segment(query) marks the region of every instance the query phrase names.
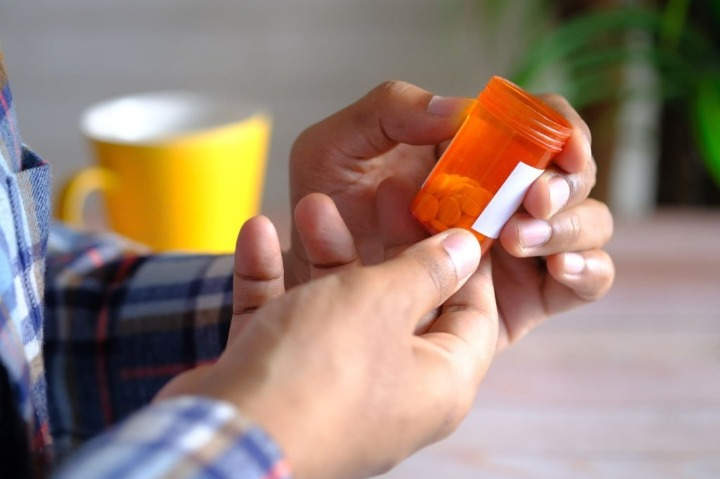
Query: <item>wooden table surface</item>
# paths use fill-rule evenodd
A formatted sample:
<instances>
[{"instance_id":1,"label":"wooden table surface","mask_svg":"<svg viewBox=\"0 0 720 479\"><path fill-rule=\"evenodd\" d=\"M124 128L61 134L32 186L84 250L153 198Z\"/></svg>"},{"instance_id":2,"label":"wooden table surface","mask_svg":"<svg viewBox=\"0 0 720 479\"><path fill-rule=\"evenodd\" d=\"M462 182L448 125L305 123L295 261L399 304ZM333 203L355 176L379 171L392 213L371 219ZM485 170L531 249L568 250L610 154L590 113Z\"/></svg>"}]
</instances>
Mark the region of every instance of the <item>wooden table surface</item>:
<instances>
[{"instance_id":1,"label":"wooden table surface","mask_svg":"<svg viewBox=\"0 0 720 479\"><path fill-rule=\"evenodd\" d=\"M474 408L458 431L444 441L422 451L386 475L384 479L516 479L580 479L585 478L630 479L720 479L720 211L664 211L644 220L616 224L616 234L609 248L616 262L617 278L612 290L602 301L555 318L498 357L482 385Z\"/></svg>"}]
</instances>

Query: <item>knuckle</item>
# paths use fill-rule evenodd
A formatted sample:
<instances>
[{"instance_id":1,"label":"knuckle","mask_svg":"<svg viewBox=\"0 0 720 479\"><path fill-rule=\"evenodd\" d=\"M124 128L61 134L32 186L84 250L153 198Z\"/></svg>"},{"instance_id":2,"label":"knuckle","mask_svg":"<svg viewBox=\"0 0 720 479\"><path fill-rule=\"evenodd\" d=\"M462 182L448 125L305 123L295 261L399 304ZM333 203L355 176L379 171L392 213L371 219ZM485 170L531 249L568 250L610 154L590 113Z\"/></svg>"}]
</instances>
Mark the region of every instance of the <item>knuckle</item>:
<instances>
[{"instance_id":1,"label":"knuckle","mask_svg":"<svg viewBox=\"0 0 720 479\"><path fill-rule=\"evenodd\" d=\"M302 156L303 150L305 146L309 136L309 131L311 127L308 127L301 132L296 138L292 144L290 152L290 160L292 161Z\"/></svg>"},{"instance_id":2,"label":"knuckle","mask_svg":"<svg viewBox=\"0 0 720 479\"><path fill-rule=\"evenodd\" d=\"M589 126L585 120L574 110L569 103L567 106L572 113L570 116L574 126L580 129L580 132L589 145L592 145L592 132Z\"/></svg>"},{"instance_id":3,"label":"knuckle","mask_svg":"<svg viewBox=\"0 0 720 479\"><path fill-rule=\"evenodd\" d=\"M560 225L553 229L557 229L563 241L574 245L580 241L582 233L582 222L580 216L574 212L566 216Z\"/></svg>"},{"instance_id":4,"label":"knuckle","mask_svg":"<svg viewBox=\"0 0 720 479\"><path fill-rule=\"evenodd\" d=\"M598 246L605 245L612 237L614 233L614 219L611 210L607 204L594 198L587 198L584 208L584 216L590 220L586 222L593 228Z\"/></svg>"},{"instance_id":5,"label":"knuckle","mask_svg":"<svg viewBox=\"0 0 720 479\"><path fill-rule=\"evenodd\" d=\"M591 159L592 160L587 162L587 167L582 172L568 175L567 178L569 182L571 190L571 196L579 195L579 198L583 199L588 197L591 191L593 190L597 183L597 175L598 169L595 161Z\"/></svg>"},{"instance_id":6,"label":"knuckle","mask_svg":"<svg viewBox=\"0 0 720 479\"><path fill-rule=\"evenodd\" d=\"M326 119L321 122L317 123L306 128L300 133L291 145L289 159L289 166L292 172L299 172L311 167L318 162L309 161L323 158L329 150L329 142L327 136L323 131L323 122L329 121Z\"/></svg>"},{"instance_id":7,"label":"knuckle","mask_svg":"<svg viewBox=\"0 0 720 479\"><path fill-rule=\"evenodd\" d=\"M605 223L607 227L603 229L602 244L605 244L610 241L614 233L614 219L612 214L608 205L604 203L598 201L599 207L600 209L599 214L605 218Z\"/></svg>"},{"instance_id":8,"label":"knuckle","mask_svg":"<svg viewBox=\"0 0 720 479\"><path fill-rule=\"evenodd\" d=\"M411 85L406 82L398 80L386 80L372 90L371 95L377 99L384 101L389 98L395 98L403 94Z\"/></svg>"},{"instance_id":9,"label":"knuckle","mask_svg":"<svg viewBox=\"0 0 720 479\"><path fill-rule=\"evenodd\" d=\"M431 285L432 298L434 303L440 303L446 296L446 291L449 289L447 285L448 281L442 267L436 263L423 261L418 259L418 261L422 264L424 273Z\"/></svg>"},{"instance_id":10,"label":"knuckle","mask_svg":"<svg viewBox=\"0 0 720 479\"><path fill-rule=\"evenodd\" d=\"M592 133L587 123L577 112L570 102L563 96L557 93L551 92L540 95L540 96L547 104L556 109L571 122L574 126L579 127L582 133L587 139L589 143L592 143Z\"/></svg>"},{"instance_id":11,"label":"knuckle","mask_svg":"<svg viewBox=\"0 0 720 479\"><path fill-rule=\"evenodd\" d=\"M579 123L582 130L589 144L592 145L593 137L592 131L586 121L580 117L579 118Z\"/></svg>"},{"instance_id":12,"label":"knuckle","mask_svg":"<svg viewBox=\"0 0 720 479\"><path fill-rule=\"evenodd\" d=\"M419 245L411 247L405 252L414 264L412 270L417 271L427 285L423 290L433 297L431 298L434 304L439 304L446 299L453 290L459 279L456 271L452 264L452 260L446 251L442 257L434 254L429 254L429 250L425 249Z\"/></svg>"},{"instance_id":13,"label":"knuckle","mask_svg":"<svg viewBox=\"0 0 720 479\"><path fill-rule=\"evenodd\" d=\"M598 168L594 158L591 158L591 161L588 162L588 166L585 171L584 174L583 182L588 185L588 191L592 190L595 186L597 182L597 178Z\"/></svg>"},{"instance_id":14,"label":"knuckle","mask_svg":"<svg viewBox=\"0 0 720 479\"><path fill-rule=\"evenodd\" d=\"M605 296L610 289L614 281L615 275L615 266L610 256L604 251L600 251L588 262L591 273L594 277L593 286L589 291L586 291L585 298L592 301L597 300Z\"/></svg>"}]
</instances>

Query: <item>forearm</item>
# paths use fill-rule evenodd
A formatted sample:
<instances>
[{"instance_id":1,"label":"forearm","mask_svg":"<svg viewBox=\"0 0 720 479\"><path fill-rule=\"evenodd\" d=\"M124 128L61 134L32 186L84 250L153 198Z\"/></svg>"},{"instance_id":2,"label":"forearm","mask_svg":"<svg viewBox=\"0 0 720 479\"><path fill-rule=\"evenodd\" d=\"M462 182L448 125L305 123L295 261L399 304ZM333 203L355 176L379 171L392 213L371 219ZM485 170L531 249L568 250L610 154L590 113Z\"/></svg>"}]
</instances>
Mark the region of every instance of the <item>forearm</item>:
<instances>
[{"instance_id":1,"label":"forearm","mask_svg":"<svg viewBox=\"0 0 720 479\"><path fill-rule=\"evenodd\" d=\"M183 370L216 360L226 343L232 299L232 258L225 256L166 254L153 255L112 235L82 235L60 229L51 238L47 267L46 318L44 353L47 366L48 392L53 434L60 453L64 453L148 403L168 380Z\"/></svg>"},{"instance_id":2,"label":"forearm","mask_svg":"<svg viewBox=\"0 0 720 479\"><path fill-rule=\"evenodd\" d=\"M177 399L161 401L136 413L126 421L88 443L63 465L54 477L58 479L89 477L98 479L116 477L139 479L166 479L213 478L256 479L266 478L281 479L290 477L290 472L277 446L263 431L241 416L238 411L227 403L186 395Z\"/></svg>"}]
</instances>

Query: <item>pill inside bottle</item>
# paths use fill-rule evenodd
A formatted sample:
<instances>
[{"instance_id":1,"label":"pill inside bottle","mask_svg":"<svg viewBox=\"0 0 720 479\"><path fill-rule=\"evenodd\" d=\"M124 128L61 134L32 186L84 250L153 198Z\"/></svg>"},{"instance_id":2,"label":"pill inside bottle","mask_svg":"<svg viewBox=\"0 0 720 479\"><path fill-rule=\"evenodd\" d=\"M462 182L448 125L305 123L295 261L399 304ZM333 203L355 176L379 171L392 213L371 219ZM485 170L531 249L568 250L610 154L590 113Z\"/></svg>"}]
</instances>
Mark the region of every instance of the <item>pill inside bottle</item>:
<instances>
[{"instance_id":1,"label":"pill inside bottle","mask_svg":"<svg viewBox=\"0 0 720 479\"><path fill-rule=\"evenodd\" d=\"M487 251L513 213L518 209L531 185L542 173L552 159L562 148L572 132L571 126L565 118L541 100L508 80L495 75L480 93L475 104L455 136L423 184L411 205L412 214L428 232L435 234L454 227L464 228L472 232L480 242L483 253Z\"/></svg>"}]
</instances>

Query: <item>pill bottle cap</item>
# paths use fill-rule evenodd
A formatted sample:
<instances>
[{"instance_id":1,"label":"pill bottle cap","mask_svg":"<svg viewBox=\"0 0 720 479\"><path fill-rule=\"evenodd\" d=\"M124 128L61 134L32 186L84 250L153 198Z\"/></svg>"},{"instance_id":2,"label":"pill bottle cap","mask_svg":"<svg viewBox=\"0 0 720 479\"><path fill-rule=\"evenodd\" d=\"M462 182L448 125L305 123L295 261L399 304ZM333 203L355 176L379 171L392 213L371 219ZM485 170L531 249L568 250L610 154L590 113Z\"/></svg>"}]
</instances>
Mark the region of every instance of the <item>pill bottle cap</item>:
<instances>
[{"instance_id":1,"label":"pill bottle cap","mask_svg":"<svg viewBox=\"0 0 720 479\"><path fill-rule=\"evenodd\" d=\"M483 108L490 113L532 141L554 153L559 152L572 132L572 128L567 120L537 97L524 90L510 81L498 76L493 76L478 97L477 108Z\"/></svg>"}]
</instances>

